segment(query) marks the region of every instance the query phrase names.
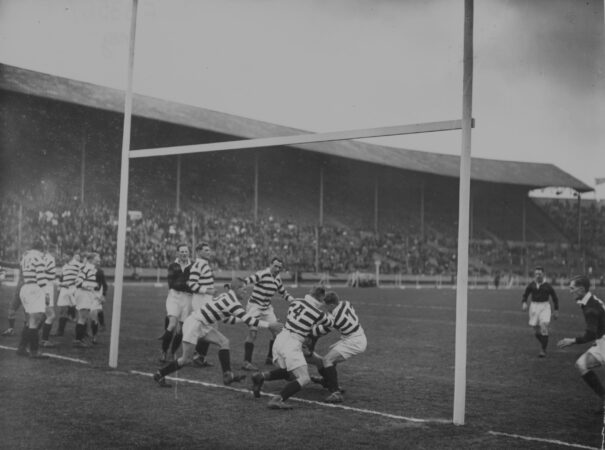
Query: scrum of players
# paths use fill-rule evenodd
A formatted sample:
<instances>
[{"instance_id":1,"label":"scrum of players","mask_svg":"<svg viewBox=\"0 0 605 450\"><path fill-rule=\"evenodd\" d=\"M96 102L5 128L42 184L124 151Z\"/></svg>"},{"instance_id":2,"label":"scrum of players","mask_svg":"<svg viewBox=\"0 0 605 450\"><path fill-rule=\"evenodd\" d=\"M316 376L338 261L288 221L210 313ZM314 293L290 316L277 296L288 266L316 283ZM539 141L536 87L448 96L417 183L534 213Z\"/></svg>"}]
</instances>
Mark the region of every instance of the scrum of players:
<instances>
[{"instance_id":1,"label":"scrum of players","mask_svg":"<svg viewBox=\"0 0 605 450\"><path fill-rule=\"evenodd\" d=\"M231 325L242 323L248 327L248 335L244 343L244 359L240 370L251 372L253 396L259 399L264 382L285 380L280 393L269 400L268 407L274 409L289 409L293 407L287 400L312 381L320 384L329 391L326 402L341 403L344 391L339 387L336 365L365 351L367 341L357 315L350 302L340 299L336 292L327 292L323 286L316 286L303 298L296 298L287 292L279 275L283 268L283 261L277 256L272 258L268 267L245 278L235 278L223 286L222 292L217 291L211 264L212 252L208 243L202 242L195 247L195 258L191 259L188 245L182 244L177 247L177 258L168 267L168 288L164 333L158 338L161 342L161 368L152 376L159 387L170 387L165 377L187 365L202 367L214 366L206 358L211 345L216 347L225 385L243 381L248 375L234 373L231 366L230 342L219 329L219 323ZM18 355L38 359L49 357L39 349L58 346L50 338L53 325L57 323L55 336L64 336L67 323L75 324L73 347L85 349L97 344L98 331L104 329L103 306L107 289L105 277L100 265L100 255L94 252L84 253L74 248L68 255L68 260L57 277L56 247L36 240L18 264L0 262L3 267L19 268L19 280L15 294L9 306L9 328L3 332L4 337L14 335L17 310L23 306L25 320L17 351ZM267 329L271 335L265 363L271 370L261 370L251 362L258 329ZM316 340L332 330L339 332L340 338L323 357L314 351ZM277 319L271 303L275 294L280 294L289 305L284 324ZM309 365L315 366L320 376L309 376ZM253 290L246 300L248 285Z\"/></svg>"},{"instance_id":2,"label":"scrum of players","mask_svg":"<svg viewBox=\"0 0 605 450\"><path fill-rule=\"evenodd\" d=\"M336 365L365 350L367 343L364 331L350 302L341 300L335 292L327 292L323 286L316 286L304 298L298 299L287 292L279 275L284 266L280 257L273 257L268 267L245 278L235 278L224 286L224 292L217 293L211 264L212 250L207 242L196 245L194 259L190 258L188 245L182 244L177 247L177 259L168 266L168 294L166 300L165 332L159 337L161 344L160 363L164 364L152 377L159 387L171 387L166 376L189 364L204 367L213 366L206 358L211 345L218 347L218 356L225 386L244 380L247 375L232 372L229 340L219 330L219 323L232 325L242 323L248 327L249 333L244 344L244 360L240 370L252 372L252 389L254 397L260 398L263 384L268 381L282 380L286 382L279 394L269 400L268 407L274 409L289 409L293 406L286 401L311 381L322 384L329 392L326 402L339 403L344 400L343 391L339 386ZM272 335L265 363L275 368L263 372L251 362L255 339L259 329L267 329ZM316 340L332 330L339 331L340 338L323 357L314 351ZM271 301L275 294L280 294L289 305L283 325L276 317ZM309 365L315 365L321 376L313 377L309 375ZM244 307L247 286L252 286L252 291ZM175 356L180 345L182 349L181 357Z\"/></svg>"}]
</instances>

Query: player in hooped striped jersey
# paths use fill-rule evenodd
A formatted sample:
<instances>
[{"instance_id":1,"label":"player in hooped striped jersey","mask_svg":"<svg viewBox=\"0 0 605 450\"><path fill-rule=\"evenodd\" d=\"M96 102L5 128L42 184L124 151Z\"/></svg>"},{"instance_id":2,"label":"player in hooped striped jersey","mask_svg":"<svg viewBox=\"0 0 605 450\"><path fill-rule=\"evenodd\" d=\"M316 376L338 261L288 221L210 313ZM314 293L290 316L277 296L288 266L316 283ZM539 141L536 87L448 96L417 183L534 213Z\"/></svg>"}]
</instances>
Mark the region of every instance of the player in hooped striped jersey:
<instances>
[{"instance_id":1,"label":"player in hooped striped jersey","mask_svg":"<svg viewBox=\"0 0 605 450\"><path fill-rule=\"evenodd\" d=\"M27 316L27 324L24 328L18 348L17 354L23 356L27 355L26 347L29 343L30 352L29 355L34 358L38 358L42 356L38 353L39 347L39 343L38 326L41 322L47 306L50 302L48 294L44 292L44 288L47 282L45 274L45 265L42 252L43 248L43 244L41 240L36 240L32 246L32 249L25 253L20 263L23 279L23 285L20 290L20 298Z\"/></svg>"},{"instance_id":2,"label":"player in hooped striped jersey","mask_svg":"<svg viewBox=\"0 0 605 450\"><path fill-rule=\"evenodd\" d=\"M57 345L49 340L50 332L51 329L56 317L54 296L55 292L56 272L56 264L55 255L58 247L54 244L48 244L43 258L45 265L45 277L47 281L45 288L45 292L49 295L50 301L45 310L46 318L43 325L42 332L42 347L54 347Z\"/></svg>"},{"instance_id":3,"label":"player in hooped striped jersey","mask_svg":"<svg viewBox=\"0 0 605 450\"><path fill-rule=\"evenodd\" d=\"M293 407L285 401L299 391L304 386L310 382L307 363L302 348L304 340L312 331L315 326L319 325L329 327L333 325L331 318L322 309L326 290L321 286L312 288L310 294L301 299L297 299L291 302L288 309L286 323L283 329L276 338L273 349L274 357L274 363L280 368L265 372L258 372L252 376L254 397L260 397L260 391L264 381L283 379L289 380L294 376L294 380L288 382L281 391L279 395L271 398L267 406L272 409L289 409Z\"/></svg>"},{"instance_id":4,"label":"player in hooped striped jersey","mask_svg":"<svg viewBox=\"0 0 605 450\"><path fill-rule=\"evenodd\" d=\"M68 312L69 308L75 307L75 303L76 283L79 271L82 265L79 249L74 249L68 252L71 257L69 261L62 267L59 296L57 300L58 314L59 318L56 336L63 336L68 319Z\"/></svg>"},{"instance_id":5,"label":"player in hooped striped jersey","mask_svg":"<svg viewBox=\"0 0 605 450\"><path fill-rule=\"evenodd\" d=\"M214 283L214 275L209 262L212 256L212 251L208 243L202 242L195 247L196 255L196 259L189 270L189 274L186 283L192 293L191 306L192 311L199 309L204 305L212 301L213 297L216 293L216 289ZM202 367L211 366L206 360L209 344L201 340L196 349L197 354L194 359L194 363L198 366ZM212 325L218 329L218 324Z\"/></svg>"},{"instance_id":6,"label":"player in hooped striped jersey","mask_svg":"<svg viewBox=\"0 0 605 450\"><path fill-rule=\"evenodd\" d=\"M337 364L365 351L367 347L367 338L356 313L349 301L340 299L336 292L329 291L324 300L333 320L332 327L318 325L313 328L311 335L317 337L327 334L331 327L340 332L340 340L333 344L324 358L315 353L306 358L318 367L319 373L324 377L319 381L331 392L325 401L331 403L339 403L343 401L342 393L339 387L336 368Z\"/></svg>"},{"instance_id":7,"label":"player in hooped striped jersey","mask_svg":"<svg viewBox=\"0 0 605 450\"><path fill-rule=\"evenodd\" d=\"M244 281L247 285L253 284L253 288L252 293L248 301L246 310L249 314L267 321L275 321L276 317L271 302L273 296L278 292L288 302L292 301L293 297L287 292L279 275L284 266L280 258L273 257L269 267L245 278ZM248 370L258 370L258 368L252 364L252 356L254 349L254 345L258 332L257 328L250 327L249 332L244 344L244 362L241 369ZM266 364L272 364L272 348L276 336L273 334L269 344L268 352L265 360Z\"/></svg>"},{"instance_id":8,"label":"player in hooped striped jersey","mask_svg":"<svg viewBox=\"0 0 605 450\"><path fill-rule=\"evenodd\" d=\"M278 322L268 322L255 318L247 313L240 302L242 298L244 285L242 279L234 279L229 286L229 290L219 295L210 302L195 310L188 316L183 325L182 356L156 372L153 379L162 387L170 386L165 380L165 376L178 370L193 360L193 355L196 345L200 340L219 347L218 355L223 373L223 383L227 385L245 379L245 375L234 375L231 369L230 356L230 341L214 326L219 320L228 323L243 322L248 325L263 328L268 328L277 333L283 326Z\"/></svg>"},{"instance_id":9,"label":"player in hooped striped jersey","mask_svg":"<svg viewBox=\"0 0 605 450\"><path fill-rule=\"evenodd\" d=\"M85 348L90 346L84 339L86 332L87 323L90 317L90 312L93 306L95 299L95 290L98 289L97 276L97 269L100 264L100 254L93 252L86 255L86 261L81 267L76 280L76 297L75 295L77 314L77 320L74 344L72 345Z\"/></svg>"}]
</instances>

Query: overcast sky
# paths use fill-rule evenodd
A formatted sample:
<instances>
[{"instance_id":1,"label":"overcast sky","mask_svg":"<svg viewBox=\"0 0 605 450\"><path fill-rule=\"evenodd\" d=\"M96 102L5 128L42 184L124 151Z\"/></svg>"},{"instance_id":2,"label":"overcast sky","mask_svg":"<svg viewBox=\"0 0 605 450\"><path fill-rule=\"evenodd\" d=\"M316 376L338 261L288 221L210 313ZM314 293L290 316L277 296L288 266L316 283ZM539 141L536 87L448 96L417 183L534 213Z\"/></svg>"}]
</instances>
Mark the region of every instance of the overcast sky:
<instances>
[{"instance_id":1,"label":"overcast sky","mask_svg":"<svg viewBox=\"0 0 605 450\"><path fill-rule=\"evenodd\" d=\"M461 118L463 0L198 0L139 0L134 90L139 93L311 131L332 131ZM472 155L485 158L553 163L593 187L596 177L605 177L605 73L603 0L479 0L475 2L475 58L473 116L478 120L472 135ZM0 0L0 59L2 63L107 86L125 89L131 0ZM450 154L460 154L460 131L379 139L376 143ZM604 185L599 188L599 197L605 197Z\"/></svg>"}]
</instances>

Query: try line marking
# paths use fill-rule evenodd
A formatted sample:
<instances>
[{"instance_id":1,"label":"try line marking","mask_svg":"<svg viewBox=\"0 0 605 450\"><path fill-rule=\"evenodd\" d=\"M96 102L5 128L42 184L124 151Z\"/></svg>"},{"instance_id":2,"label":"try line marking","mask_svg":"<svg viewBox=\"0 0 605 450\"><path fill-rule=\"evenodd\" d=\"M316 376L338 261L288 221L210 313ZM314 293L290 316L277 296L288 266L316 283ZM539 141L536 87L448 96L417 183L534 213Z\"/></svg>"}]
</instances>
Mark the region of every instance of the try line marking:
<instances>
[{"instance_id":1,"label":"try line marking","mask_svg":"<svg viewBox=\"0 0 605 450\"><path fill-rule=\"evenodd\" d=\"M44 352L42 355L52 358L74 362L81 364L90 364L90 362L83 360L75 358L68 357ZM16 351L17 349L13 347L11 347L0 345L0 349L11 350L12 350Z\"/></svg>"},{"instance_id":2,"label":"try line marking","mask_svg":"<svg viewBox=\"0 0 605 450\"><path fill-rule=\"evenodd\" d=\"M340 409L365 414L369 414L398 420L402 420L417 423L439 423L450 424L451 421L443 419L422 419L391 414L367 409L350 407L345 405L325 403L316 401L293 397L288 400L319 406ZM166 379L173 381L195 384L214 388L225 389L238 392L245 393L252 395L249 389L234 388L234 387L183 378L171 377L166 377ZM131 370L130 373L149 377L153 377L152 373ZM273 394L261 393L261 395L271 397Z\"/></svg>"},{"instance_id":3,"label":"try line marking","mask_svg":"<svg viewBox=\"0 0 605 450\"><path fill-rule=\"evenodd\" d=\"M288 400L324 407L340 409L364 414L368 414L397 420L401 420L416 423L428 423L451 424L451 420L441 419L422 419L397 415L361 408L357 408L339 404L333 404L293 397ZM558 440L533 437L494 431L491 430L486 433L496 436L500 436L530 441L540 442L559 445L574 448L590 450L599 450L599 448L574 443L570 443ZM168 380L228 390L236 392L251 394L250 390L217 384L177 377L166 377ZM90 364L90 362L84 360L48 353L42 353L48 357L83 364ZM152 377L153 373L144 372L130 369L129 373L148 377ZM16 351L17 348L0 345L0 349ZM271 397L273 394L261 393L262 396Z\"/></svg>"},{"instance_id":4,"label":"try line marking","mask_svg":"<svg viewBox=\"0 0 605 450\"><path fill-rule=\"evenodd\" d=\"M502 436L530 441L533 441L546 443L553 444L575 448L593 450L600 450L596 447L592 447L580 444L566 442L558 440L532 437L514 434L492 431L488 431L488 435L489 434L497 436Z\"/></svg>"}]
</instances>

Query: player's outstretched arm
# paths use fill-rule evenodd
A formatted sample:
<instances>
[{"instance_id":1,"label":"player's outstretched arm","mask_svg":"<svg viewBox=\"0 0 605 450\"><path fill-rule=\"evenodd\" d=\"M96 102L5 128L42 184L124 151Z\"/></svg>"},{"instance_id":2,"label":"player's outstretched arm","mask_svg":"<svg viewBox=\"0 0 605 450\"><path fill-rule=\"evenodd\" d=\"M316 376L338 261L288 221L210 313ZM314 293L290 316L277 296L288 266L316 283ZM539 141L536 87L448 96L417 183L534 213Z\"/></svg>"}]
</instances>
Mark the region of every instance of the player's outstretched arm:
<instances>
[{"instance_id":1,"label":"player's outstretched arm","mask_svg":"<svg viewBox=\"0 0 605 450\"><path fill-rule=\"evenodd\" d=\"M574 338L563 338L557 342L557 347L560 348L565 348L572 345L576 343L576 339Z\"/></svg>"}]
</instances>

